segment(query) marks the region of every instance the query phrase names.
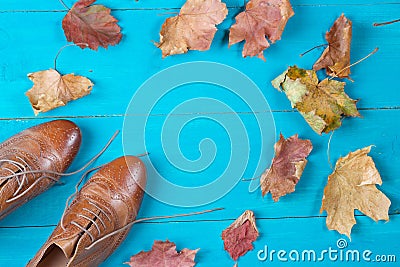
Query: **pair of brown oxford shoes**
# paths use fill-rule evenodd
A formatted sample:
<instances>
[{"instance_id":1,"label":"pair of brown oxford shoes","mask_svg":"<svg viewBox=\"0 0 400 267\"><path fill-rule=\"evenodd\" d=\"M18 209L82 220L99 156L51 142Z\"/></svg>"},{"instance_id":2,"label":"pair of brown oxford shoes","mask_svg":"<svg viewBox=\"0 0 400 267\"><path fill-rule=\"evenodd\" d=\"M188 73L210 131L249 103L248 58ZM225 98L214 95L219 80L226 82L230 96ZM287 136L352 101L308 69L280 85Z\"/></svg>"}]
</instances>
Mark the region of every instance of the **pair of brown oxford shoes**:
<instances>
[{"instance_id":1,"label":"pair of brown oxford shoes","mask_svg":"<svg viewBox=\"0 0 400 267\"><path fill-rule=\"evenodd\" d=\"M146 171L143 162L135 156L125 156L116 159L100 168L85 184L65 211L59 223L51 235L27 266L32 267L91 267L97 266L105 260L120 244L128 234L131 224L136 218L143 197L146 180ZM77 154L81 143L81 132L77 125L67 120L55 120L25 130L11 137L0 145L0 219L28 201L46 190L60 179L60 174L65 172Z\"/></svg>"}]
</instances>

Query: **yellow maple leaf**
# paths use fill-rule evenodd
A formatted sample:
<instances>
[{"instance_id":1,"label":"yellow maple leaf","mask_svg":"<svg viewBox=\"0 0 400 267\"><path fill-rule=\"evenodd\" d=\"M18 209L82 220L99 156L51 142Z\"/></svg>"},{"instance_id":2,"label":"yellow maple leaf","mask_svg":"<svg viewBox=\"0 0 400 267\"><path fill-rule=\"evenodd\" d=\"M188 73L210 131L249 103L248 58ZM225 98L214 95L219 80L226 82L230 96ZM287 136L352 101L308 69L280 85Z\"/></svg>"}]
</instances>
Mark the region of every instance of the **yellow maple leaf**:
<instances>
[{"instance_id":1,"label":"yellow maple leaf","mask_svg":"<svg viewBox=\"0 0 400 267\"><path fill-rule=\"evenodd\" d=\"M88 78L72 74L62 75L57 71L53 69L41 71L28 74L28 78L34 83L33 87L26 92L27 97L28 97L34 111L35 115L37 115L41 112L46 112L55 108L66 105L69 101L78 99L87 95L92 91L93 83Z\"/></svg>"},{"instance_id":2,"label":"yellow maple leaf","mask_svg":"<svg viewBox=\"0 0 400 267\"><path fill-rule=\"evenodd\" d=\"M383 193L376 188L376 184L381 185L382 181L379 173L375 166L373 159L367 155L372 147L370 146L350 153L337 161L334 172L328 178L328 182L324 190L324 194L321 209L321 214L325 209L328 215L326 221L327 227L331 230L335 230L350 237L351 230L356 221L354 215L354 210L357 209L369 217L376 221L381 220L389 221L388 212L391 202Z\"/></svg>"}]
</instances>

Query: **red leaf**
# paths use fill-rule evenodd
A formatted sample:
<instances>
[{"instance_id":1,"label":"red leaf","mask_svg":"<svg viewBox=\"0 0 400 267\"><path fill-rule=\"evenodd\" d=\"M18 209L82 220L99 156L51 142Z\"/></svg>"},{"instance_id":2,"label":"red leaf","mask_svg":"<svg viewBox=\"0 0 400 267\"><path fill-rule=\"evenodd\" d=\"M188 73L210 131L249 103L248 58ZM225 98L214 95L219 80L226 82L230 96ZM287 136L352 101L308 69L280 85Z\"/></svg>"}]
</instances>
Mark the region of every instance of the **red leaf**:
<instances>
[{"instance_id":1,"label":"red leaf","mask_svg":"<svg viewBox=\"0 0 400 267\"><path fill-rule=\"evenodd\" d=\"M230 255L232 259L236 261L239 257L247 253L248 251L253 249L252 243L258 238L259 234L258 230L255 223L255 217L253 211L247 210L238 218L226 229L222 233L222 238L224 242L224 248Z\"/></svg>"},{"instance_id":2,"label":"red leaf","mask_svg":"<svg viewBox=\"0 0 400 267\"><path fill-rule=\"evenodd\" d=\"M92 50L97 50L99 46L106 48L110 45L115 45L119 43L122 37L121 29L117 23L117 19L110 15L111 10L103 5L97 5L89 6L97 0L78 0L63 19L62 24L67 41L71 41L78 45L82 48L86 47L86 43Z\"/></svg>"},{"instance_id":3,"label":"red leaf","mask_svg":"<svg viewBox=\"0 0 400 267\"><path fill-rule=\"evenodd\" d=\"M151 251L145 252L143 251L131 257L130 261L125 263L132 267L156 267L191 267L195 266L194 258L199 249L194 250L184 249L178 253L176 250L176 245L168 240L164 242L162 241L154 241L154 243Z\"/></svg>"},{"instance_id":4,"label":"red leaf","mask_svg":"<svg viewBox=\"0 0 400 267\"><path fill-rule=\"evenodd\" d=\"M262 193L263 196L269 192L271 192L274 201L278 201L280 197L295 191L295 187L301 176L307 162L306 158L310 153L313 147L311 141L299 139L297 134L287 139L286 140L281 133L280 140L274 145L275 155L271 167L263 173L260 180Z\"/></svg>"}]
</instances>

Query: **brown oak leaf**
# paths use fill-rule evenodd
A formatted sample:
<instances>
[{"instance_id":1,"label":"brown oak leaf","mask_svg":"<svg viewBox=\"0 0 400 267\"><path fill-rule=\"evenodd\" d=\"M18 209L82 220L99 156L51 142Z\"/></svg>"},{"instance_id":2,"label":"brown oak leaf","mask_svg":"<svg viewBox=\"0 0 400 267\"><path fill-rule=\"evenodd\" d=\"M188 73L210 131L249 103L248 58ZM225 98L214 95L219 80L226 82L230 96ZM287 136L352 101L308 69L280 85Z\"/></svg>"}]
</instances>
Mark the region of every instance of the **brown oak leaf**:
<instances>
[{"instance_id":1,"label":"brown oak leaf","mask_svg":"<svg viewBox=\"0 0 400 267\"><path fill-rule=\"evenodd\" d=\"M321 213L326 209L327 215L326 222L328 229L337 231L342 234L346 234L350 239L351 230L356 221L354 215L354 210L357 209L369 217L376 221L381 220L389 221L388 212L391 202L383 193L376 188L376 184L381 185L382 181L379 173L375 166L373 159L367 155L371 150L370 146L350 153L337 161L334 172L328 178L328 182L324 190L324 195L322 200Z\"/></svg>"},{"instance_id":2,"label":"brown oak leaf","mask_svg":"<svg viewBox=\"0 0 400 267\"><path fill-rule=\"evenodd\" d=\"M314 70L319 70L325 67L327 75L343 78L349 78L350 72L350 48L352 36L352 22L348 19L342 14L334 23L329 32L327 32L325 37L329 44L321 56L316 62L313 67Z\"/></svg>"},{"instance_id":3,"label":"brown oak leaf","mask_svg":"<svg viewBox=\"0 0 400 267\"><path fill-rule=\"evenodd\" d=\"M252 243L258 238L259 234L258 230L255 223L255 217L253 211L247 210L239 217L226 229L222 233L222 238L224 242L224 248L230 255L232 259L236 261L239 257L244 255L249 251L253 249Z\"/></svg>"},{"instance_id":4,"label":"brown oak leaf","mask_svg":"<svg viewBox=\"0 0 400 267\"><path fill-rule=\"evenodd\" d=\"M242 57L251 56L257 56L262 59L265 60L263 53L264 50L268 48L270 44L266 38L267 36L271 43L275 43L278 40L280 40L283 31L289 18L293 16L294 12L289 1L290 0L251 0L246 5L246 9L235 17L236 23L230 28L229 41L229 46L245 40L244 47L242 53Z\"/></svg>"},{"instance_id":5,"label":"brown oak leaf","mask_svg":"<svg viewBox=\"0 0 400 267\"><path fill-rule=\"evenodd\" d=\"M261 176L260 183L263 196L269 192L271 192L274 201L278 201L280 197L295 191L295 187L299 180L307 163L306 157L309 155L313 148L311 141L299 139L297 134L287 139L280 133L280 140L274 145L275 155L270 168L265 171Z\"/></svg>"},{"instance_id":6,"label":"brown oak leaf","mask_svg":"<svg viewBox=\"0 0 400 267\"><path fill-rule=\"evenodd\" d=\"M53 69L41 71L28 74L28 78L34 83L33 87L26 92L27 97L28 97L34 111L35 115L37 115L41 112L46 112L55 108L66 105L69 101L78 99L87 95L92 91L93 83L88 78L81 76L77 76L73 74L62 75L57 71Z\"/></svg>"},{"instance_id":7,"label":"brown oak leaf","mask_svg":"<svg viewBox=\"0 0 400 267\"><path fill-rule=\"evenodd\" d=\"M334 80L326 79L319 81L315 71L313 70L305 70L295 66L291 67L272 81L273 87L280 91L284 91L292 106L297 109L315 132L319 134L323 132L327 133L341 126L341 120L342 116L346 116L359 117L360 115L356 107L356 100L351 99L344 91L345 83Z\"/></svg>"},{"instance_id":8,"label":"brown oak leaf","mask_svg":"<svg viewBox=\"0 0 400 267\"><path fill-rule=\"evenodd\" d=\"M167 240L165 241L154 241L154 243L151 250L147 252L142 251L139 253L131 257L129 262L125 262L131 267L156 267L193 267L196 263L194 262L195 256L199 249L194 250L184 249L178 253L176 250L176 244Z\"/></svg>"},{"instance_id":9,"label":"brown oak leaf","mask_svg":"<svg viewBox=\"0 0 400 267\"><path fill-rule=\"evenodd\" d=\"M154 44L162 50L162 56L163 58L170 55L186 53L189 49L203 51L209 49L212 41L217 30L215 26L221 23L225 18L228 12L226 4L221 2L221 0L188 0L181 8L179 15L167 19L162 26L160 33L160 42Z\"/></svg>"},{"instance_id":10,"label":"brown oak leaf","mask_svg":"<svg viewBox=\"0 0 400 267\"><path fill-rule=\"evenodd\" d=\"M87 47L86 44L93 50L97 50L99 46L106 48L110 45L115 45L119 43L122 37L121 29L117 23L118 21L116 18L110 15L111 10L103 5L91 5L97 0L79 0L72 7L62 21L62 26L67 40L73 42L82 48Z\"/></svg>"}]
</instances>

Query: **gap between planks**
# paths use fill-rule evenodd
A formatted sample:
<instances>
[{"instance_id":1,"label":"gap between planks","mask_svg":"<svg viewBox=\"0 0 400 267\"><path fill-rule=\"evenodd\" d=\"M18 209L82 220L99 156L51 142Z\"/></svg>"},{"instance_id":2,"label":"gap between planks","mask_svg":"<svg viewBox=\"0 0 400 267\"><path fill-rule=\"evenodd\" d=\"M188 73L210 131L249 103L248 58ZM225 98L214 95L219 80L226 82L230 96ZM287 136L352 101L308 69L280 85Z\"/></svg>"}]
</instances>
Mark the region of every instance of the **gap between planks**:
<instances>
[{"instance_id":1,"label":"gap between planks","mask_svg":"<svg viewBox=\"0 0 400 267\"><path fill-rule=\"evenodd\" d=\"M400 2L385 2L381 3L377 2L375 3L347 3L336 4L338 3L330 4L292 4L293 7L309 7L340 6L372 6L395 5L400 5ZM171 11L171 10L175 11L179 11L181 7L149 7L137 8L131 7L133 8L112 8L111 11ZM51 12L58 13L65 13L69 11L65 9L58 9L56 10L0 10L0 13L53 13ZM228 9L243 9L243 6L227 6Z\"/></svg>"},{"instance_id":2,"label":"gap between planks","mask_svg":"<svg viewBox=\"0 0 400 267\"><path fill-rule=\"evenodd\" d=\"M211 219L189 220L176 220L150 221L140 222L136 224L159 224L180 223L201 223L199 222L208 223L232 222L236 220L236 218L227 218L225 219ZM304 220L311 219L326 218L326 215L315 215L313 216L294 216L272 217L257 217L256 219L257 221L262 220L262 221L275 220L286 220L291 219ZM0 226L0 229L9 229L32 228L53 228L57 226L56 224L51 224L47 225L33 225L11 226ZM391 217L400 215L400 212L393 212L388 214ZM355 214L354 217L367 217L366 215L362 214Z\"/></svg>"},{"instance_id":3,"label":"gap between planks","mask_svg":"<svg viewBox=\"0 0 400 267\"><path fill-rule=\"evenodd\" d=\"M245 112L204 112L182 113L177 113L169 114L171 113L139 114L117 114L95 115L77 115L55 116L28 117L18 117L0 118L0 121L25 120L31 120L54 119L74 119L97 118L114 118L118 117L139 116L164 117L162 116L177 116L200 115L236 115L234 114L241 115L250 115L266 113L270 112L275 113L294 113L298 110L293 109L291 110L279 110L250 112L251 111ZM400 106L395 106L395 107L365 108L358 108L359 111L381 111L396 110L400 110Z\"/></svg>"}]
</instances>

